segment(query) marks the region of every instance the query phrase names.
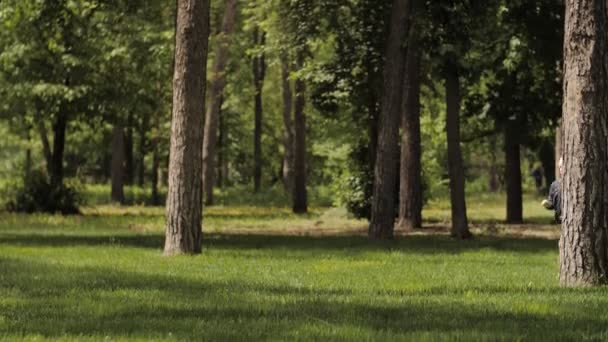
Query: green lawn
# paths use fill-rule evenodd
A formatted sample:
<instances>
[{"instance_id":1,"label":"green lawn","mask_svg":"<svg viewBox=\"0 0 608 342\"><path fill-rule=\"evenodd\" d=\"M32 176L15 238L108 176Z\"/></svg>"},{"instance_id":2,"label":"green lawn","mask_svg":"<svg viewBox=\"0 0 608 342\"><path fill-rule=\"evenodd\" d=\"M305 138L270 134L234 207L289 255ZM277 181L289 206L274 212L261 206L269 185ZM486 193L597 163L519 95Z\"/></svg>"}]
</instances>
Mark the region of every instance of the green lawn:
<instances>
[{"instance_id":1,"label":"green lawn","mask_svg":"<svg viewBox=\"0 0 608 342\"><path fill-rule=\"evenodd\" d=\"M371 243L363 236L366 223L346 218L340 209L317 209L305 217L292 216L287 209L243 207L216 207L206 212L203 256L167 258L161 256L163 240L163 210L159 208L98 206L86 209L84 216L68 217L41 215L24 216L0 213L0 338L7 340L251 340L460 340L557 340L608 339L608 289L563 289L558 287L557 226L549 225L551 214L538 208L537 198L527 197L525 209L531 224L509 228L495 221L503 217L502 199L478 197L468 202L477 237L471 241L455 241L446 236L448 209L444 202L429 203L427 228L413 234L399 235L395 242Z\"/></svg>"}]
</instances>

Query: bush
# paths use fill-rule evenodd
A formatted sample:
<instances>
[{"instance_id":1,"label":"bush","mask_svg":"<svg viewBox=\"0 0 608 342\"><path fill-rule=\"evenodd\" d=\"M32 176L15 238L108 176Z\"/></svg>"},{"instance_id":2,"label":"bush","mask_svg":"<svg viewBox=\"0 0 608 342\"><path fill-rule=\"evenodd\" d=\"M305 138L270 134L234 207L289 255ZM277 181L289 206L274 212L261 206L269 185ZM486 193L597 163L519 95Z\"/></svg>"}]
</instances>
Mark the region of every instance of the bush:
<instances>
[{"instance_id":1,"label":"bush","mask_svg":"<svg viewBox=\"0 0 608 342\"><path fill-rule=\"evenodd\" d=\"M75 185L52 185L44 173L40 172L33 172L24 180L24 184L14 192L13 199L8 202L7 209L12 212L17 212L32 213L36 212L59 213L64 215L79 214L79 205L82 204L82 199L76 189Z\"/></svg>"}]
</instances>

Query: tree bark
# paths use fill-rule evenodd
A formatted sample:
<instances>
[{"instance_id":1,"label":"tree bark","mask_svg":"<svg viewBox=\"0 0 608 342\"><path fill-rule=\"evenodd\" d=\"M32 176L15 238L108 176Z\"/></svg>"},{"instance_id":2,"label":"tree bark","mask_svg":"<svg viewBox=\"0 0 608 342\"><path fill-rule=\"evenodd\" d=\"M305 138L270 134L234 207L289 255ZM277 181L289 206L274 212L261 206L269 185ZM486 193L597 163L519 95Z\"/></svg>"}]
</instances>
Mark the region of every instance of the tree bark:
<instances>
[{"instance_id":1,"label":"tree bark","mask_svg":"<svg viewBox=\"0 0 608 342\"><path fill-rule=\"evenodd\" d=\"M203 119L202 115L205 105L206 65L208 48L210 1L206 0L177 0L177 7L173 88L173 111L172 115L169 172L169 180L166 209L166 234L164 254L169 255L202 253L202 171Z\"/></svg>"},{"instance_id":2,"label":"tree bark","mask_svg":"<svg viewBox=\"0 0 608 342\"><path fill-rule=\"evenodd\" d=\"M452 223L451 236L461 239L466 239L472 236L468 227L465 194L465 179L461 148L460 145L460 108L461 104L459 75L456 67L452 63L448 62L446 66L446 105L447 107L446 124L448 155L448 163Z\"/></svg>"},{"instance_id":3,"label":"tree bark","mask_svg":"<svg viewBox=\"0 0 608 342\"><path fill-rule=\"evenodd\" d=\"M218 34L213 67L211 75L210 86L209 103L205 118L204 134L203 157L203 179L205 199L205 205L213 205L213 190L215 183L215 168L216 164L218 132L219 114L222 102L222 97L226 82L226 68L231 37L234 28L237 6L237 0L227 0L222 23L222 31Z\"/></svg>"},{"instance_id":4,"label":"tree bark","mask_svg":"<svg viewBox=\"0 0 608 342\"><path fill-rule=\"evenodd\" d=\"M403 44L407 41L410 8L410 0L394 0L393 3L389 34L385 56L383 87L379 125L377 151L374 172L374 184L371 213L368 235L370 239L393 239L395 216L395 193L397 178L399 130L401 115L401 100L403 92L406 58L407 54Z\"/></svg>"},{"instance_id":5,"label":"tree bark","mask_svg":"<svg viewBox=\"0 0 608 342\"><path fill-rule=\"evenodd\" d=\"M306 85L304 80L299 76L295 81L295 92L294 117L294 167L293 212L299 214L306 213L308 205L306 182L307 175L306 154L306 117L304 112L306 101ZM304 66L304 51L301 50L296 53L296 68L299 72Z\"/></svg>"},{"instance_id":6,"label":"tree bark","mask_svg":"<svg viewBox=\"0 0 608 342\"><path fill-rule=\"evenodd\" d=\"M53 142L53 151L51 156L50 181L53 186L61 186L63 182L64 173L63 175L63 158L65 147L65 139L68 119L66 114L62 111L57 115L53 124L53 133L54 137Z\"/></svg>"},{"instance_id":7,"label":"tree bark","mask_svg":"<svg viewBox=\"0 0 608 342\"><path fill-rule=\"evenodd\" d=\"M564 171L561 177L562 213L562 225L560 243L560 283L565 286L590 286L608 283L608 29L608 5L605 0L567 0L565 21L563 118L564 136Z\"/></svg>"},{"instance_id":8,"label":"tree bark","mask_svg":"<svg viewBox=\"0 0 608 342\"><path fill-rule=\"evenodd\" d=\"M281 79L282 83L283 115L284 132L283 136L284 152L282 170L284 189L288 194L293 192L294 182L294 135L295 135L292 116L293 104L292 97L293 99L291 84L289 79L290 73L289 60L286 52L282 52L280 57L281 59Z\"/></svg>"},{"instance_id":9,"label":"tree bark","mask_svg":"<svg viewBox=\"0 0 608 342\"><path fill-rule=\"evenodd\" d=\"M518 131L515 124L511 123L507 123L505 128L504 139L505 167L505 177L507 198L506 203L506 222L511 224L522 223L523 219L522 190L521 160L520 153L520 147L518 139Z\"/></svg>"},{"instance_id":10,"label":"tree bark","mask_svg":"<svg viewBox=\"0 0 608 342\"><path fill-rule=\"evenodd\" d=\"M121 124L115 124L113 129L112 138L112 150L111 173L111 200L117 203L124 204L125 199L123 190L125 178L125 143L124 130Z\"/></svg>"},{"instance_id":11,"label":"tree bark","mask_svg":"<svg viewBox=\"0 0 608 342\"><path fill-rule=\"evenodd\" d=\"M419 72L420 68L418 46L414 42L414 34L410 34L410 42L408 43L407 60L403 99L402 104L402 130L401 149L399 214L398 229L408 231L422 227L422 203L421 150L420 113L420 87Z\"/></svg>"},{"instance_id":12,"label":"tree bark","mask_svg":"<svg viewBox=\"0 0 608 342\"><path fill-rule=\"evenodd\" d=\"M265 58L263 53L253 57L252 66L253 66L254 86L255 90L254 101L255 105L254 132L254 192L259 192L261 186L262 166L262 146L261 142L262 132L263 109L262 98L263 85L266 69ZM253 34L254 43L256 46L263 46L265 43L265 33L260 33L257 27L255 28Z\"/></svg>"}]
</instances>

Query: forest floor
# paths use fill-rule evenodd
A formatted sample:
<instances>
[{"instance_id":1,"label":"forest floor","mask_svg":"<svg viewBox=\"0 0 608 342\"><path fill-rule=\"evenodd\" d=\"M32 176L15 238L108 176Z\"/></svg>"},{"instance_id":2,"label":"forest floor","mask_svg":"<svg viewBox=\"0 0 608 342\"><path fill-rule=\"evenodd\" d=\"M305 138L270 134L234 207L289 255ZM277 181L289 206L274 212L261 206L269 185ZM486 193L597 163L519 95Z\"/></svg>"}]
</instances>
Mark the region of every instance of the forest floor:
<instances>
[{"instance_id":1,"label":"forest floor","mask_svg":"<svg viewBox=\"0 0 608 342\"><path fill-rule=\"evenodd\" d=\"M285 208L243 206L210 208L205 212L203 256L163 258L163 208L98 206L85 208L84 215L70 217L0 213L0 340L118 340L312 340L316 339L395 340L557 340L608 339L608 288L568 289L558 287L558 247L559 227L551 224L551 213L541 208L536 197L528 196L524 204L525 224L510 227L502 223L504 198L494 195L480 195L469 199L468 206L475 239L459 242L448 237L449 206L444 200L427 204L425 228L412 233L399 233L394 242L370 242L365 238L366 222L348 218L342 209L315 208L306 216L294 216Z\"/></svg>"}]
</instances>

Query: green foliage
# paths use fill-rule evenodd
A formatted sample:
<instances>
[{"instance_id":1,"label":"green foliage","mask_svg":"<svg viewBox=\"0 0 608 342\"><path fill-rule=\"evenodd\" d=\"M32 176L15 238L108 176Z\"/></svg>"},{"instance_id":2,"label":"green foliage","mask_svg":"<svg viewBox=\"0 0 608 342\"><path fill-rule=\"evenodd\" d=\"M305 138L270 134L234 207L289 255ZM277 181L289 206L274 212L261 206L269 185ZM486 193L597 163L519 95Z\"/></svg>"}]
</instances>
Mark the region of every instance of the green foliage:
<instances>
[{"instance_id":1,"label":"green foliage","mask_svg":"<svg viewBox=\"0 0 608 342\"><path fill-rule=\"evenodd\" d=\"M7 210L13 212L33 213L37 212L58 213L65 215L79 214L79 207L83 202L75 185L53 184L49 181L47 176L43 172L34 171L29 174L24 181L22 186L16 189L12 200L7 203Z\"/></svg>"}]
</instances>

